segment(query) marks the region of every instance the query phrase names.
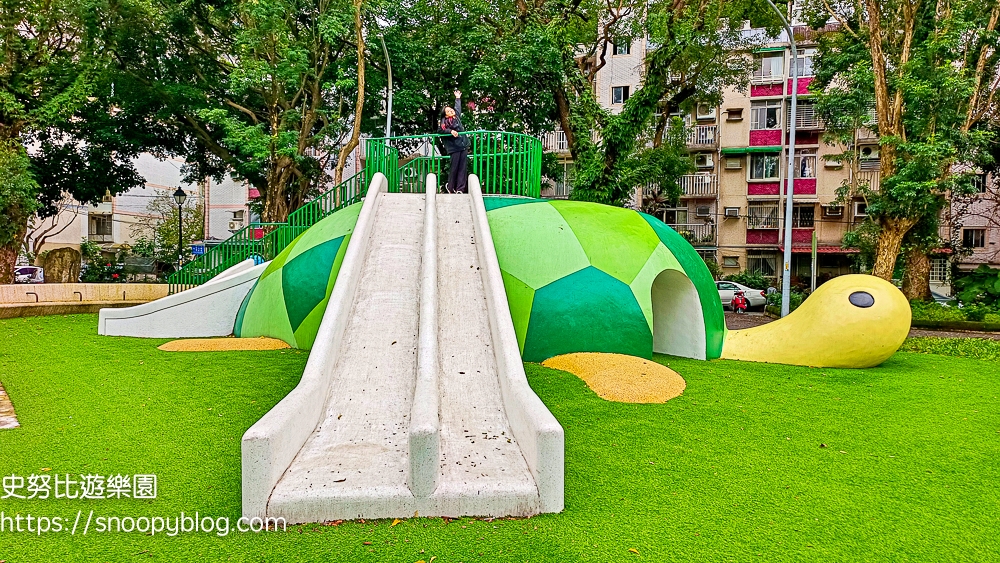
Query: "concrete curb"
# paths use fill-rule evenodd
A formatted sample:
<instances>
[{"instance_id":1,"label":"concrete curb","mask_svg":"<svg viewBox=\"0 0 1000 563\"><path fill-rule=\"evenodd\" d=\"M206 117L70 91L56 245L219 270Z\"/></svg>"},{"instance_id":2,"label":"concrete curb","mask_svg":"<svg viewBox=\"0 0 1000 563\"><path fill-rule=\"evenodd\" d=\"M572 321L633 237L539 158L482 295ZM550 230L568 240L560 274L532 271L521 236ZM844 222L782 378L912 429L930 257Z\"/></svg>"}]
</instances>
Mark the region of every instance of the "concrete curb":
<instances>
[{"instance_id":1,"label":"concrete curb","mask_svg":"<svg viewBox=\"0 0 1000 563\"><path fill-rule=\"evenodd\" d=\"M242 438L242 503L244 517L264 517L272 490L323 417L328 397L330 380L350 318L350 314L368 247L381 194L387 191L387 179L382 173L376 173L369 187L330 298L300 382L290 393L247 431Z\"/></svg>"},{"instance_id":2,"label":"concrete curb","mask_svg":"<svg viewBox=\"0 0 1000 563\"><path fill-rule=\"evenodd\" d=\"M426 184L425 217L420 277L420 293L416 379L410 417L410 426L408 435L410 472L409 487L414 497L428 497L434 492L439 471L440 449L438 328L437 231L437 215L436 204L437 182L436 175L428 174Z\"/></svg>"},{"instance_id":3,"label":"concrete curb","mask_svg":"<svg viewBox=\"0 0 1000 563\"><path fill-rule=\"evenodd\" d=\"M528 385L488 221L479 179L476 175L469 175L469 191L473 200L473 218L482 268L481 273L488 305L500 386L508 421L537 485L542 512L561 512L564 506L564 431L559 423Z\"/></svg>"},{"instance_id":4,"label":"concrete curb","mask_svg":"<svg viewBox=\"0 0 1000 563\"><path fill-rule=\"evenodd\" d=\"M144 304L122 309L104 309L100 311L98 334L110 336L125 336L155 338L210 337L232 335L234 322L242 302L268 264L254 265L252 260L246 260L226 270L216 278L200 286Z\"/></svg>"},{"instance_id":5,"label":"concrete curb","mask_svg":"<svg viewBox=\"0 0 1000 563\"><path fill-rule=\"evenodd\" d=\"M105 308L126 308L146 303L146 301L97 301L95 302L51 302L29 303L0 304L0 319L40 316L82 314L89 314L98 313Z\"/></svg>"}]
</instances>

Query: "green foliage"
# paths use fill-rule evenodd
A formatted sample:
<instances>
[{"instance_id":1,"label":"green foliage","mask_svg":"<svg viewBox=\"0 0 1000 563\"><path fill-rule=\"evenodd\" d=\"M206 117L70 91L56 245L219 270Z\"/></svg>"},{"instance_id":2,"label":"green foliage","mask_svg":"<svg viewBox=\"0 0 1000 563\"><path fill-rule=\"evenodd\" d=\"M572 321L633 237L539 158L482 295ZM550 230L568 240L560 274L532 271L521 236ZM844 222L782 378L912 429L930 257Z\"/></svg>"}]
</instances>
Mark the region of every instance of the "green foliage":
<instances>
[{"instance_id":1,"label":"green foliage","mask_svg":"<svg viewBox=\"0 0 1000 563\"><path fill-rule=\"evenodd\" d=\"M757 271L745 270L738 273L725 276L723 280L730 281L755 289L764 290L771 285L771 280Z\"/></svg>"},{"instance_id":2,"label":"green foliage","mask_svg":"<svg viewBox=\"0 0 1000 563\"><path fill-rule=\"evenodd\" d=\"M81 239L80 249L82 258L85 263L94 263L102 261L103 259L100 245L86 238Z\"/></svg>"},{"instance_id":3,"label":"green foliage","mask_svg":"<svg viewBox=\"0 0 1000 563\"><path fill-rule=\"evenodd\" d=\"M779 291L773 293L767 294L767 303L765 307L767 311L777 314L780 313L782 301L782 295ZM805 293L793 291L790 294L790 298L789 311L793 311L798 308L807 297Z\"/></svg>"},{"instance_id":4,"label":"green foliage","mask_svg":"<svg viewBox=\"0 0 1000 563\"><path fill-rule=\"evenodd\" d=\"M29 160L23 148L18 145L0 142L0 247L19 246L25 232L27 221L38 207L37 197L38 186L28 170ZM0 281L4 276L0 271Z\"/></svg>"},{"instance_id":5,"label":"green foliage","mask_svg":"<svg viewBox=\"0 0 1000 563\"><path fill-rule=\"evenodd\" d=\"M97 260L88 263L81 273L80 281L86 283L123 283L128 281L124 265L118 262L117 260L108 262L101 260Z\"/></svg>"},{"instance_id":6,"label":"green foliage","mask_svg":"<svg viewBox=\"0 0 1000 563\"><path fill-rule=\"evenodd\" d=\"M1000 269L994 269L982 263L977 269L955 279L953 283L955 287L957 300L964 305L980 304L992 307L1000 307Z\"/></svg>"},{"instance_id":7,"label":"green foliage","mask_svg":"<svg viewBox=\"0 0 1000 563\"><path fill-rule=\"evenodd\" d=\"M138 238L132 250L133 255L154 258L160 262L176 264L178 256L178 208L170 193L160 193L147 203L146 213L136 221L132 228L132 235ZM205 211L202 199L189 197L183 207L183 239L181 243L181 259L186 262L191 258L190 252L193 242L204 240L204 225Z\"/></svg>"},{"instance_id":8,"label":"green foliage","mask_svg":"<svg viewBox=\"0 0 1000 563\"><path fill-rule=\"evenodd\" d=\"M718 262L714 260L706 259L704 255L702 257L705 263L713 278L713 279L718 280L722 278L723 271L721 267Z\"/></svg>"},{"instance_id":9,"label":"green foliage","mask_svg":"<svg viewBox=\"0 0 1000 563\"><path fill-rule=\"evenodd\" d=\"M967 303L953 302L950 306L931 301L911 300L911 310L914 320L937 321L947 321L994 322L1000 322L1000 310L997 303L989 304L981 302L971 302Z\"/></svg>"},{"instance_id":10,"label":"green foliage","mask_svg":"<svg viewBox=\"0 0 1000 563\"><path fill-rule=\"evenodd\" d=\"M906 339L900 351L984 360L993 362L1000 361L1000 341L991 339L971 338L910 337Z\"/></svg>"}]
</instances>

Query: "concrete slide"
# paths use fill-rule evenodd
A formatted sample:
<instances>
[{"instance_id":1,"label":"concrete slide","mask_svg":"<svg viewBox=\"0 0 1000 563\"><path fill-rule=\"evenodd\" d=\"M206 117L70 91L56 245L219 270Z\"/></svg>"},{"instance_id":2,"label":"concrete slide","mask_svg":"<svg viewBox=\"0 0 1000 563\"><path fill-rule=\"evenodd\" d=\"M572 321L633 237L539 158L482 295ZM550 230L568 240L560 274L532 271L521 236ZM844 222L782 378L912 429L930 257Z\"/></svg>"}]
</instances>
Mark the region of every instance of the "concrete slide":
<instances>
[{"instance_id":1,"label":"concrete slide","mask_svg":"<svg viewBox=\"0 0 1000 563\"><path fill-rule=\"evenodd\" d=\"M232 335L234 322L242 302L268 264L254 265L254 260L248 259L229 268L203 285L147 303L127 308L108 308L99 310L99 335L162 338L208 337Z\"/></svg>"},{"instance_id":2,"label":"concrete slide","mask_svg":"<svg viewBox=\"0 0 1000 563\"><path fill-rule=\"evenodd\" d=\"M339 519L426 516L524 516L563 509L563 429L527 385L477 178L470 177L471 194L437 194L435 176L428 176L428 194L385 193L385 178L378 174L370 187L300 384L243 436L243 515L283 517L290 523L326 521Z\"/></svg>"}]
</instances>

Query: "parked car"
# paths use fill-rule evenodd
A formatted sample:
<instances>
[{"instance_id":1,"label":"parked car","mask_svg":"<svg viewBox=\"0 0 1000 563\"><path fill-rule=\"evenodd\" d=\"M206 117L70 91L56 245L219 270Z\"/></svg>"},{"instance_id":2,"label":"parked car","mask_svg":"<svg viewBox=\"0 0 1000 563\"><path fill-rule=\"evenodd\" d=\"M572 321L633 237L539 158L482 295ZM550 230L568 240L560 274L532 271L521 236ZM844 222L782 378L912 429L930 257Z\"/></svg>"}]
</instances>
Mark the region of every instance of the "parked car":
<instances>
[{"instance_id":1,"label":"parked car","mask_svg":"<svg viewBox=\"0 0 1000 563\"><path fill-rule=\"evenodd\" d=\"M22 266L15 269L15 283L36 284L44 283L44 273L43 268L34 266Z\"/></svg>"},{"instance_id":2,"label":"parked car","mask_svg":"<svg viewBox=\"0 0 1000 563\"><path fill-rule=\"evenodd\" d=\"M731 281L717 281L716 283L719 293L720 299L724 308L730 308L730 304L736 291L741 290L747 299L750 308L764 307L766 303L766 292L758 289L754 289Z\"/></svg>"}]
</instances>

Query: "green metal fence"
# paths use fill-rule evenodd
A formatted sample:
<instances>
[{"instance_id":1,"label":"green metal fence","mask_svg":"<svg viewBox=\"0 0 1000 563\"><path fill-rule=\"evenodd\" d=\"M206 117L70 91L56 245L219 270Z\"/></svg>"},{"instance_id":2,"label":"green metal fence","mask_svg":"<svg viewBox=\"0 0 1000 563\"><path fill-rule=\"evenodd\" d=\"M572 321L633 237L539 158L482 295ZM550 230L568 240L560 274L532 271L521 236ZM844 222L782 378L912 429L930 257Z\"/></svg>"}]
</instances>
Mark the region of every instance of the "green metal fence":
<instances>
[{"instance_id":1,"label":"green metal fence","mask_svg":"<svg viewBox=\"0 0 1000 563\"><path fill-rule=\"evenodd\" d=\"M539 197L541 183L542 143L538 138L518 133L487 131L475 131L460 134L470 139L469 160L469 171L479 177L484 194ZM399 167L400 158L397 146L425 143L436 145L436 140L447 135L429 135L368 139L366 143L366 153L369 157L366 167L368 182L376 172L381 172L387 176L390 191L410 192L422 190L424 180L428 171L441 175L449 158L445 156L420 156Z\"/></svg>"},{"instance_id":2,"label":"green metal fence","mask_svg":"<svg viewBox=\"0 0 1000 563\"><path fill-rule=\"evenodd\" d=\"M418 156L400 164L400 146L410 146L425 142L432 144L443 134L366 140L366 168L289 214L287 223L253 223L185 265L168 278L170 294L203 284L227 269L249 258L265 261L273 259L299 235L328 215L347 206L361 201L376 172L382 172L387 178L389 192L424 193L426 189L426 178L429 173L442 175L450 158L446 156ZM461 134L470 138L469 164L470 172L479 175L484 194L502 194L539 197L541 179L542 145L540 139L517 133L478 131Z\"/></svg>"}]
</instances>

